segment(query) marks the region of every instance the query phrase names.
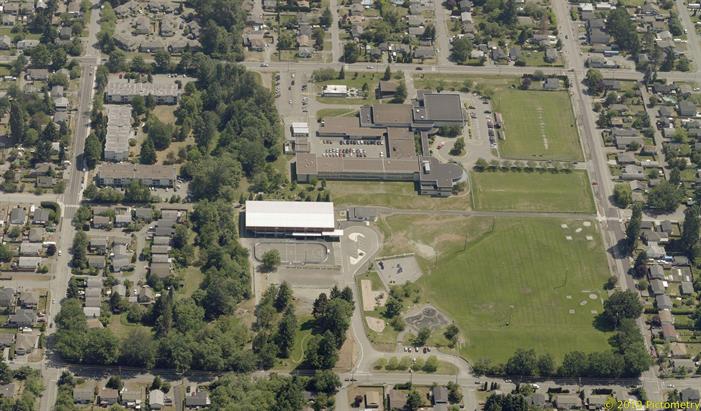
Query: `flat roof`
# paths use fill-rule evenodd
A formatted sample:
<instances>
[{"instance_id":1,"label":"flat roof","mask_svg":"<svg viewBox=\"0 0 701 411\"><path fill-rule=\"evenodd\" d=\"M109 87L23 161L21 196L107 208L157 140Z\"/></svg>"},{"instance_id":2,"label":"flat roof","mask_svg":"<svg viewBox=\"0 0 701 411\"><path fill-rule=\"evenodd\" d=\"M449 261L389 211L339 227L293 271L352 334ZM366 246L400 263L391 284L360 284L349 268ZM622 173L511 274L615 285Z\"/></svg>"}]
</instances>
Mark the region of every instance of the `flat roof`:
<instances>
[{"instance_id":1,"label":"flat roof","mask_svg":"<svg viewBox=\"0 0 701 411\"><path fill-rule=\"evenodd\" d=\"M460 97L458 94L447 94L425 93L423 98L424 100L424 106L426 110L427 120L436 121L463 121L464 119Z\"/></svg>"},{"instance_id":2,"label":"flat roof","mask_svg":"<svg viewBox=\"0 0 701 411\"><path fill-rule=\"evenodd\" d=\"M321 229L331 231L335 230L335 219L333 203L329 202L276 201L246 201L245 223L247 227L270 228L297 228L301 227Z\"/></svg>"},{"instance_id":3,"label":"flat roof","mask_svg":"<svg viewBox=\"0 0 701 411\"><path fill-rule=\"evenodd\" d=\"M402 104L378 104L372 106L372 111L373 123L381 125L388 124L397 124L401 125L405 124L410 125L412 122L412 113L411 106Z\"/></svg>"}]
</instances>

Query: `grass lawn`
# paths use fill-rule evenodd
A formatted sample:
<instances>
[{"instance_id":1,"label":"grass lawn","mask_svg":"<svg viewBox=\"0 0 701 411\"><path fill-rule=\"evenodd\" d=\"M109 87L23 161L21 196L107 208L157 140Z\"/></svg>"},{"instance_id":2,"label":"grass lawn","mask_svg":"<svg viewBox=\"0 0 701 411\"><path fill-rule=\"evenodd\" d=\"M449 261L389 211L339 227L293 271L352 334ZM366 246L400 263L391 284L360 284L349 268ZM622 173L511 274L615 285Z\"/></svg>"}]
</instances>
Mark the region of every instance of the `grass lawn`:
<instances>
[{"instance_id":1,"label":"grass lawn","mask_svg":"<svg viewBox=\"0 0 701 411\"><path fill-rule=\"evenodd\" d=\"M107 328L111 330L114 335L119 338L123 338L127 336L130 331L140 328L145 329L151 332L151 328L140 324L133 324L128 322L127 318L125 313L117 315L112 315L109 324Z\"/></svg>"},{"instance_id":2,"label":"grass lawn","mask_svg":"<svg viewBox=\"0 0 701 411\"><path fill-rule=\"evenodd\" d=\"M361 94L364 83L368 85L367 97L352 97L347 98L333 97L324 97L318 96L317 100L322 103L331 104L367 104L375 102L375 91L383 74L381 73L371 73L345 72L345 79L335 79L316 83L315 91L320 94L325 85L346 85L350 89L357 89Z\"/></svg>"},{"instance_id":3,"label":"grass lawn","mask_svg":"<svg viewBox=\"0 0 701 411\"><path fill-rule=\"evenodd\" d=\"M337 206L350 205L370 205L404 209L416 209L443 210L447 209L466 210L470 208L468 196L464 195L453 196L448 198L435 198L428 196L422 196L417 193L412 182L375 182L327 181L327 188L331 193L332 198Z\"/></svg>"},{"instance_id":4,"label":"grass lawn","mask_svg":"<svg viewBox=\"0 0 701 411\"><path fill-rule=\"evenodd\" d=\"M496 92L493 99L493 110L502 113L504 120L505 141L500 141L500 151L506 157L526 159L582 160L582 155L573 113L567 91L528 91L509 89L503 89Z\"/></svg>"},{"instance_id":5,"label":"grass lawn","mask_svg":"<svg viewBox=\"0 0 701 411\"><path fill-rule=\"evenodd\" d=\"M471 172L472 190L474 194L474 205L476 210L507 211L569 212L593 213L595 208L588 177L584 171L574 171L569 173L533 172L498 172Z\"/></svg>"},{"instance_id":6,"label":"grass lawn","mask_svg":"<svg viewBox=\"0 0 701 411\"><path fill-rule=\"evenodd\" d=\"M180 290L180 294L184 297L189 297L197 290L204 279L204 274L196 267L187 267L180 272L184 280L182 289Z\"/></svg>"},{"instance_id":7,"label":"grass lawn","mask_svg":"<svg viewBox=\"0 0 701 411\"><path fill-rule=\"evenodd\" d=\"M589 352L608 348L607 335L593 328L594 310L598 313L602 312L603 285L608 277L608 269L598 227L593 223L588 227L581 222L556 219L472 218L467 219L477 227L492 226L476 238L465 241L459 236L445 242L441 248L444 252L440 257L428 263L434 267L417 282L424 290L423 295L458 324L465 342L459 352L473 360L484 357L503 362L518 348L533 348L540 352L550 352L558 361L567 351L578 350ZM446 234L458 234L464 227L455 229L450 221L440 225ZM390 219L389 223L393 230L401 232L408 221ZM413 216L417 224L430 224L430 218ZM405 231L409 240L414 239Z\"/></svg>"},{"instance_id":8,"label":"grass lawn","mask_svg":"<svg viewBox=\"0 0 701 411\"><path fill-rule=\"evenodd\" d=\"M304 358L304 347L306 346L307 342L312 335L313 319L312 315L304 315L297 318L298 328L295 334L294 344L290 353L289 358L280 360L278 364L276 364L275 369L289 371L301 364Z\"/></svg>"}]
</instances>

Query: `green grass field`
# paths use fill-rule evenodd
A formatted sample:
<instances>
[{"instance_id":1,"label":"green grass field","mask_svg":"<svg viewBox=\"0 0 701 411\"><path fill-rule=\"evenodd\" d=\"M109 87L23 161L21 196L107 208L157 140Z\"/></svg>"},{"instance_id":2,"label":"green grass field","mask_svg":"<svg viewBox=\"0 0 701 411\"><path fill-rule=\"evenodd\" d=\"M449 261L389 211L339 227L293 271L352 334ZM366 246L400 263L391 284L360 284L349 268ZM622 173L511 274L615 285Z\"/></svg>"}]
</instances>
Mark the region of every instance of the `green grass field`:
<instances>
[{"instance_id":1,"label":"green grass field","mask_svg":"<svg viewBox=\"0 0 701 411\"><path fill-rule=\"evenodd\" d=\"M533 172L498 172L475 172L471 173L472 190L474 194L474 207L478 210L505 211L569 212L593 213L595 208L588 177L584 171L574 171L569 173Z\"/></svg>"},{"instance_id":2,"label":"green grass field","mask_svg":"<svg viewBox=\"0 0 701 411\"><path fill-rule=\"evenodd\" d=\"M568 94L564 91L526 91L511 89L502 89L495 92L493 99L493 108L495 112L501 112L504 119L504 130L506 137L506 141L500 141L500 149L502 156L522 159L567 160L573 161L582 159L577 130Z\"/></svg>"},{"instance_id":3,"label":"green grass field","mask_svg":"<svg viewBox=\"0 0 701 411\"><path fill-rule=\"evenodd\" d=\"M428 196L422 196L417 193L413 183L409 182L373 182L335 181L327 181L327 188L331 193L334 203L339 206L348 205L371 205L405 209L450 210L466 210L470 208L468 195L460 195L447 198L435 198Z\"/></svg>"},{"instance_id":4,"label":"green grass field","mask_svg":"<svg viewBox=\"0 0 701 411\"><path fill-rule=\"evenodd\" d=\"M418 282L423 290L423 297L434 304L458 324L465 340L460 352L471 360L485 357L498 361L506 360L517 348L533 348L540 352L548 352L558 359L570 350L594 351L608 348L607 335L593 328L594 313L602 311L603 284L608 277L608 269L597 225L584 226L583 222L554 219L468 218L464 224L456 225L451 219L420 216L391 216L384 221L391 234L390 243L405 239L406 248L421 243L431 243L435 248L438 258L421 259L427 273ZM435 232L441 232L442 240L415 228L432 226ZM462 236L466 229L470 235Z\"/></svg>"}]
</instances>

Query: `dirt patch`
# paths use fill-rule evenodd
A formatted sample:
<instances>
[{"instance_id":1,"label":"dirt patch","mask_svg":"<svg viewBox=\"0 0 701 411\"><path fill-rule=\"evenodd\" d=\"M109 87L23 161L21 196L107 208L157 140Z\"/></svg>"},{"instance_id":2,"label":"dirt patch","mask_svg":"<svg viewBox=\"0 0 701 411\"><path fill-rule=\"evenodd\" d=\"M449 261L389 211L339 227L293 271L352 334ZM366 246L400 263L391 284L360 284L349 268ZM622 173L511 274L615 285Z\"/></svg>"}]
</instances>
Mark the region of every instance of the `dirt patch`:
<instances>
[{"instance_id":1,"label":"dirt patch","mask_svg":"<svg viewBox=\"0 0 701 411\"><path fill-rule=\"evenodd\" d=\"M378 333L382 333L385 328L385 324L386 325L384 320L372 317L366 317L366 321L369 329Z\"/></svg>"},{"instance_id":2,"label":"dirt patch","mask_svg":"<svg viewBox=\"0 0 701 411\"><path fill-rule=\"evenodd\" d=\"M411 245L416 248L417 251L420 256L427 259L434 258L436 254L436 252L434 248L429 245L418 242L413 241L412 240Z\"/></svg>"}]
</instances>

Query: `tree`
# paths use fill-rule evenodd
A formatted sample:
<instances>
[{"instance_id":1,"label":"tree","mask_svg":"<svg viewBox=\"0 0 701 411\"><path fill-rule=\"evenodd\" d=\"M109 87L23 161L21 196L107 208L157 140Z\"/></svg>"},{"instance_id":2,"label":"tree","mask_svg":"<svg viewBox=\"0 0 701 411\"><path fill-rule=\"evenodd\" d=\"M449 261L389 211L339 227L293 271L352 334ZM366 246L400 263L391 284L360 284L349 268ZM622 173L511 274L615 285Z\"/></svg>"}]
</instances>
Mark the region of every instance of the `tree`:
<instances>
[{"instance_id":1,"label":"tree","mask_svg":"<svg viewBox=\"0 0 701 411\"><path fill-rule=\"evenodd\" d=\"M106 388L110 388L120 391L123 387L123 382L120 376L111 376L108 380L106 384Z\"/></svg>"},{"instance_id":2,"label":"tree","mask_svg":"<svg viewBox=\"0 0 701 411\"><path fill-rule=\"evenodd\" d=\"M514 354L507 362L504 370L507 375L520 376L531 376L536 374L538 364L536 354L534 350L530 350L518 349Z\"/></svg>"},{"instance_id":3,"label":"tree","mask_svg":"<svg viewBox=\"0 0 701 411\"><path fill-rule=\"evenodd\" d=\"M278 288L274 303L275 309L279 312L283 311L290 306L292 299L292 291L287 282L283 281Z\"/></svg>"},{"instance_id":4,"label":"tree","mask_svg":"<svg viewBox=\"0 0 701 411\"><path fill-rule=\"evenodd\" d=\"M148 203L151 199L149 187L145 185L138 180L132 180L126 188L125 187L124 200L125 202L134 203Z\"/></svg>"},{"instance_id":5,"label":"tree","mask_svg":"<svg viewBox=\"0 0 701 411\"><path fill-rule=\"evenodd\" d=\"M297 328L297 322L294 310L290 305L285 311L282 318L278 324L278 328L275 340L279 350L279 356L283 358L289 358L290 351L294 344L296 330Z\"/></svg>"},{"instance_id":6,"label":"tree","mask_svg":"<svg viewBox=\"0 0 701 411\"><path fill-rule=\"evenodd\" d=\"M470 55L472 50L472 42L466 37L454 40L452 46L451 54L450 56L453 61L459 64L465 63L470 59Z\"/></svg>"},{"instance_id":7,"label":"tree","mask_svg":"<svg viewBox=\"0 0 701 411\"><path fill-rule=\"evenodd\" d=\"M157 72L166 73L170 71L171 67L171 56L167 51L163 50L158 50L154 56L155 68Z\"/></svg>"},{"instance_id":8,"label":"tree","mask_svg":"<svg viewBox=\"0 0 701 411\"><path fill-rule=\"evenodd\" d=\"M87 236L84 231L78 231L75 235L72 247L73 262L73 266L79 268L83 268L87 267L87 251L88 241Z\"/></svg>"},{"instance_id":9,"label":"tree","mask_svg":"<svg viewBox=\"0 0 701 411\"><path fill-rule=\"evenodd\" d=\"M113 73L125 70L126 64L126 58L125 53L118 49L116 49L110 53L108 57L108 61L105 64L109 72Z\"/></svg>"},{"instance_id":10,"label":"tree","mask_svg":"<svg viewBox=\"0 0 701 411\"><path fill-rule=\"evenodd\" d=\"M695 256L694 253L694 249L699 240L699 231L701 228L701 223L699 220L699 206L693 206L686 209L684 215L684 220L680 242L682 248L692 260Z\"/></svg>"},{"instance_id":11,"label":"tree","mask_svg":"<svg viewBox=\"0 0 701 411\"><path fill-rule=\"evenodd\" d=\"M357 62L359 55L358 49L355 43L349 42L344 45L343 57L342 55L343 62L351 64Z\"/></svg>"},{"instance_id":12,"label":"tree","mask_svg":"<svg viewBox=\"0 0 701 411\"><path fill-rule=\"evenodd\" d=\"M588 87L590 94L597 95L601 94L604 88L603 76L599 70L595 69L588 69L585 77L584 84Z\"/></svg>"},{"instance_id":13,"label":"tree","mask_svg":"<svg viewBox=\"0 0 701 411\"><path fill-rule=\"evenodd\" d=\"M26 111L17 100L13 100L10 105L10 135L13 141L17 144L21 144L24 142L25 132Z\"/></svg>"},{"instance_id":14,"label":"tree","mask_svg":"<svg viewBox=\"0 0 701 411\"><path fill-rule=\"evenodd\" d=\"M404 80L401 80L398 85L394 96L391 102L394 103L404 103L407 97L407 89Z\"/></svg>"},{"instance_id":15,"label":"tree","mask_svg":"<svg viewBox=\"0 0 701 411\"><path fill-rule=\"evenodd\" d=\"M268 272L273 271L277 269L281 262L281 257L279 251L276 249L272 249L265 252L262 257L261 261L263 270Z\"/></svg>"},{"instance_id":16,"label":"tree","mask_svg":"<svg viewBox=\"0 0 701 411\"><path fill-rule=\"evenodd\" d=\"M390 80L391 78L391 69L389 65L388 65L385 70L383 77L383 80L386 81Z\"/></svg>"},{"instance_id":17,"label":"tree","mask_svg":"<svg viewBox=\"0 0 701 411\"><path fill-rule=\"evenodd\" d=\"M88 168L93 169L96 165L98 161L102 158L102 145L95 134L96 133L90 133L90 135L86 138L84 150L84 159Z\"/></svg>"},{"instance_id":18,"label":"tree","mask_svg":"<svg viewBox=\"0 0 701 411\"><path fill-rule=\"evenodd\" d=\"M154 144L151 138L147 137L142 144L139 157L140 164L155 164L157 160L157 156Z\"/></svg>"},{"instance_id":19,"label":"tree","mask_svg":"<svg viewBox=\"0 0 701 411\"><path fill-rule=\"evenodd\" d=\"M614 188L613 199L616 205L621 208L627 208L632 202L632 189L628 183L620 183L616 184Z\"/></svg>"},{"instance_id":20,"label":"tree","mask_svg":"<svg viewBox=\"0 0 701 411\"><path fill-rule=\"evenodd\" d=\"M338 349L335 342L335 337L330 331L326 331L322 336L317 336L311 339L307 345L305 352L305 362L315 369L332 369L338 359Z\"/></svg>"},{"instance_id":21,"label":"tree","mask_svg":"<svg viewBox=\"0 0 701 411\"><path fill-rule=\"evenodd\" d=\"M148 136L150 140L152 140L154 147L158 150L163 150L168 148L171 142L174 130L172 125L161 122L158 118L151 117L147 125L148 127Z\"/></svg>"},{"instance_id":22,"label":"tree","mask_svg":"<svg viewBox=\"0 0 701 411\"><path fill-rule=\"evenodd\" d=\"M586 354L577 351L565 353L562 364L558 372L559 375L566 377L576 377L584 375L588 367Z\"/></svg>"},{"instance_id":23,"label":"tree","mask_svg":"<svg viewBox=\"0 0 701 411\"><path fill-rule=\"evenodd\" d=\"M431 331L430 328L426 327L422 327L419 331L416 337L412 343L416 346L422 346L426 344L431 335Z\"/></svg>"},{"instance_id":24,"label":"tree","mask_svg":"<svg viewBox=\"0 0 701 411\"><path fill-rule=\"evenodd\" d=\"M338 388L342 386L340 379L336 373L330 370L317 370L308 383L308 387L312 392L323 393L331 395L336 393Z\"/></svg>"},{"instance_id":25,"label":"tree","mask_svg":"<svg viewBox=\"0 0 701 411\"><path fill-rule=\"evenodd\" d=\"M633 206L633 211L630 219L626 228L626 248L629 253L635 249L640 233L640 228L642 220L642 205L639 203L635 203Z\"/></svg>"},{"instance_id":26,"label":"tree","mask_svg":"<svg viewBox=\"0 0 701 411\"><path fill-rule=\"evenodd\" d=\"M649 191L647 205L652 209L659 211L659 212L670 213L676 210L681 200L682 194L679 188L670 183L666 180L663 180Z\"/></svg>"},{"instance_id":27,"label":"tree","mask_svg":"<svg viewBox=\"0 0 701 411\"><path fill-rule=\"evenodd\" d=\"M453 146L450 151L450 154L455 156L462 155L464 152L465 145L464 138L462 137L458 137L460 138L457 138Z\"/></svg>"},{"instance_id":28,"label":"tree","mask_svg":"<svg viewBox=\"0 0 701 411\"><path fill-rule=\"evenodd\" d=\"M408 393L407 398L406 405L406 409L410 411L416 411L421 407L423 403L422 399L420 395L416 390L413 390Z\"/></svg>"},{"instance_id":29,"label":"tree","mask_svg":"<svg viewBox=\"0 0 701 411\"><path fill-rule=\"evenodd\" d=\"M537 365L538 375L545 377L549 376L553 374L555 370L555 363L553 357L548 353L538 356Z\"/></svg>"},{"instance_id":30,"label":"tree","mask_svg":"<svg viewBox=\"0 0 701 411\"><path fill-rule=\"evenodd\" d=\"M127 335L121 343L120 354L120 363L131 366L149 369L155 365L156 355L156 344L153 340L151 333L142 328L133 328Z\"/></svg>"},{"instance_id":31,"label":"tree","mask_svg":"<svg viewBox=\"0 0 701 411\"><path fill-rule=\"evenodd\" d=\"M604 316L616 327L624 319L637 319L642 313L643 307L636 292L631 290L627 290L625 291L615 291L604 303Z\"/></svg>"},{"instance_id":32,"label":"tree","mask_svg":"<svg viewBox=\"0 0 701 411\"><path fill-rule=\"evenodd\" d=\"M632 54L637 54L640 48L640 40L637 33L635 24L632 20L626 9L621 7L613 10L609 13L606 25L607 27L607 31L614 37L615 41L621 49L629 52Z\"/></svg>"},{"instance_id":33,"label":"tree","mask_svg":"<svg viewBox=\"0 0 701 411\"><path fill-rule=\"evenodd\" d=\"M332 14L329 8L327 7L323 10L322 14L319 19L319 23L322 27L329 28L333 22Z\"/></svg>"}]
</instances>

